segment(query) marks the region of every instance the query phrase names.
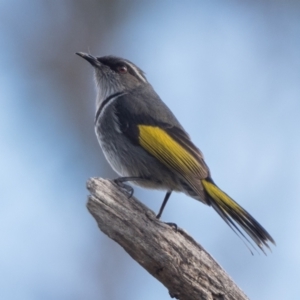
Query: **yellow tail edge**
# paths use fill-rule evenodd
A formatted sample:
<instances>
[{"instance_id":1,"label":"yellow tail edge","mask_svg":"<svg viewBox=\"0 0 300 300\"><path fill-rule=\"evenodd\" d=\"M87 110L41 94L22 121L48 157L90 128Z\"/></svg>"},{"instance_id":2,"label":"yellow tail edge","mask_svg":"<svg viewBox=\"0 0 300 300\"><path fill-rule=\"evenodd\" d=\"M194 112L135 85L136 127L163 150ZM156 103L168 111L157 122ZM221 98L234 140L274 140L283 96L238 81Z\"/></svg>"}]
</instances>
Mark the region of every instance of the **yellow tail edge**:
<instances>
[{"instance_id":1,"label":"yellow tail edge","mask_svg":"<svg viewBox=\"0 0 300 300\"><path fill-rule=\"evenodd\" d=\"M271 250L268 243L270 242L275 245L275 241L265 229L244 209L229 196L218 187L210 178L206 178L201 181L209 199L209 203L216 211L234 232L239 236L243 238L254 248L255 248L252 244L243 233L240 229L241 227L255 243L265 254L264 247L266 247ZM249 249L252 254L254 253Z\"/></svg>"}]
</instances>

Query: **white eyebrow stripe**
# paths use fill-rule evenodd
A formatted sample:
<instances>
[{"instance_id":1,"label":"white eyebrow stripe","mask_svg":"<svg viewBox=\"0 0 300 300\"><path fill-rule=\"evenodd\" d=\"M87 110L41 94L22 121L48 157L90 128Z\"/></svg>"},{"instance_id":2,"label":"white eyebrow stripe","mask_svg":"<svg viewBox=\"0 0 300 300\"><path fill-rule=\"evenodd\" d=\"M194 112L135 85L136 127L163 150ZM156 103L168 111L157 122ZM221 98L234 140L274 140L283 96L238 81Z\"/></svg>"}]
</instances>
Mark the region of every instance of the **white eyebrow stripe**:
<instances>
[{"instance_id":1,"label":"white eyebrow stripe","mask_svg":"<svg viewBox=\"0 0 300 300\"><path fill-rule=\"evenodd\" d=\"M126 60L126 64L127 64L133 69L135 73L142 81L146 83L147 81L146 79L140 72L136 67L136 66L132 64L127 61Z\"/></svg>"}]
</instances>

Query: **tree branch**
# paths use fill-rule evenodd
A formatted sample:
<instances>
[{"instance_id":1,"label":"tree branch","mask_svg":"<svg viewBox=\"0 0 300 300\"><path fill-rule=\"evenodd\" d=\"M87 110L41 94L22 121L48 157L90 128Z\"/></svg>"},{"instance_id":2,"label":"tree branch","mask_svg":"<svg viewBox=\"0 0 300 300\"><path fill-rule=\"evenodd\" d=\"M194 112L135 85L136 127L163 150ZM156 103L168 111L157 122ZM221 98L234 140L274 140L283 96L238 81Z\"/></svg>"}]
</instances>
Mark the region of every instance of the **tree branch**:
<instances>
[{"instance_id":1,"label":"tree branch","mask_svg":"<svg viewBox=\"0 0 300 300\"><path fill-rule=\"evenodd\" d=\"M226 300L249 299L245 295L213 258L191 237L180 228L176 229L158 220L153 212L134 197L129 198L120 188L111 181L98 178L93 178L88 181L87 186L91 194L88 199L87 208L96 220L101 231L121 245L127 253L168 289L171 297L184 300L207 299Z\"/></svg>"}]
</instances>

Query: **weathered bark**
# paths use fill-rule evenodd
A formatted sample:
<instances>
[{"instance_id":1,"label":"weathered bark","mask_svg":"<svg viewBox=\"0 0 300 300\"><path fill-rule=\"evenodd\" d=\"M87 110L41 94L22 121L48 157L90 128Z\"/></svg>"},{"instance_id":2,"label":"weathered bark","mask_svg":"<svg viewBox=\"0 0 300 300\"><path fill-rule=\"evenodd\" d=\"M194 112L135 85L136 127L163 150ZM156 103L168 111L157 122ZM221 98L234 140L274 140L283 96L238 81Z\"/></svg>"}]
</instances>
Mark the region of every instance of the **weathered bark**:
<instances>
[{"instance_id":1,"label":"weathered bark","mask_svg":"<svg viewBox=\"0 0 300 300\"><path fill-rule=\"evenodd\" d=\"M246 296L211 256L182 229L177 229L156 219L154 212L149 209L134 197L130 197L111 181L98 178L93 178L88 181L87 186L91 194L88 199L87 208L96 220L101 231L121 245L127 253L168 289L171 297L184 300L207 299L222 299L231 300L248 299Z\"/></svg>"}]
</instances>

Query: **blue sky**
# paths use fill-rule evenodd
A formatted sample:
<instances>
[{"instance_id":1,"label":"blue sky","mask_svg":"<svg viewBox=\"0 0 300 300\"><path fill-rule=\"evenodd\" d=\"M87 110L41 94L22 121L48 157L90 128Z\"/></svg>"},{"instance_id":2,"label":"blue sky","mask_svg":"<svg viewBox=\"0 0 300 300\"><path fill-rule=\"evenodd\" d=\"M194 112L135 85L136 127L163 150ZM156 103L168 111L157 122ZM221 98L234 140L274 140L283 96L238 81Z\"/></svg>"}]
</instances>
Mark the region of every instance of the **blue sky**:
<instances>
[{"instance_id":1,"label":"blue sky","mask_svg":"<svg viewBox=\"0 0 300 300\"><path fill-rule=\"evenodd\" d=\"M273 4L227 1L192 1L188 3L170 1L134 2L129 8L122 2L116 2L113 12L116 16L111 23L98 6L95 15L99 14L99 22L92 27L82 25L82 31L76 30L70 25L76 18L75 10L67 5L58 3L46 6L34 1L26 6L17 1L8 3L1 4L1 28L0 85L1 89L0 130L1 143L0 170L0 297L4 299L170 299L167 290L138 265L117 245L100 232L85 207L87 192L85 182L90 176L114 177L98 147L93 131L94 99L95 95L91 68L73 54L79 51L88 51L99 56L111 54L127 58L143 69L148 79L166 104L170 107L202 152L217 184L245 208L271 233L277 244L272 254L251 256L242 243L213 210L181 194L172 195L162 220L175 222L204 246L251 299L297 299L300 291L296 281L300 276L299 208L300 148L299 130L300 123L300 7L278 1ZM136 196L156 212L163 198L163 193L135 188ZM78 95L77 109L84 117L74 120L77 115L69 108L72 104L68 90L75 90ZM77 81L63 90L61 84L70 73ZM88 23L89 16L83 11L80 21ZM98 31L104 32L98 42L93 40ZM60 50L61 40L70 45ZM66 59L61 63L56 63L62 54ZM40 69L32 68L38 59ZM32 44L36 45L35 53L31 53Z\"/></svg>"}]
</instances>

